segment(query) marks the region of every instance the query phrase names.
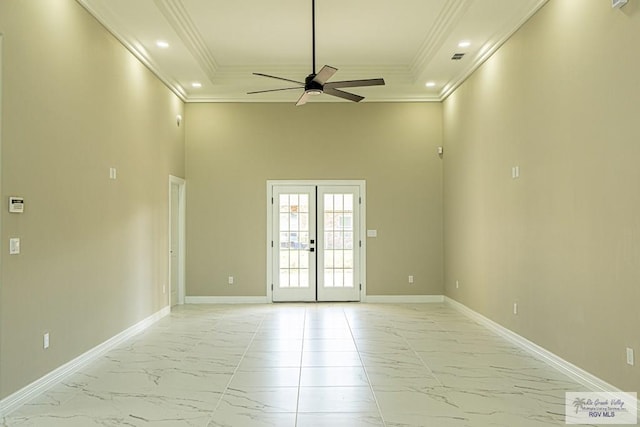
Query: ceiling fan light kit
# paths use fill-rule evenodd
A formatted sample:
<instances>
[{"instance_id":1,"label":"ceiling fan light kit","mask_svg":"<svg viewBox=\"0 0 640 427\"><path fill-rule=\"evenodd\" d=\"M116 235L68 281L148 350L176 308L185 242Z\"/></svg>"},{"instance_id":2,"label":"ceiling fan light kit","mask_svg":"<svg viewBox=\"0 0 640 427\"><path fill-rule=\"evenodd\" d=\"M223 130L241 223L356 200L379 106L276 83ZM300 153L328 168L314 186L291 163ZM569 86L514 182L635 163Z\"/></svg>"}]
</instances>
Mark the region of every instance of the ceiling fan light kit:
<instances>
[{"instance_id":1,"label":"ceiling fan light kit","mask_svg":"<svg viewBox=\"0 0 640 427\"><path fill-rule=\"evenodd\" d=\"M318 96L324 93L336 97L355 102L363 101L364 97L349 92L343 91L337 88L347 88L386 85L383 78L346 81L327 82L338 70L336 68L326 65L317 73L316 72L315 19L315 0L312 0L312 73L306 77L304 83L297 81L261 73L252 73L255 75L289 82L297 84L297 87L292 87L248 92L248 94L254 94L281 91L305 89L303 93L297 101L296 106L304 105L312 96Z\"/></svg>"}]
</instances>

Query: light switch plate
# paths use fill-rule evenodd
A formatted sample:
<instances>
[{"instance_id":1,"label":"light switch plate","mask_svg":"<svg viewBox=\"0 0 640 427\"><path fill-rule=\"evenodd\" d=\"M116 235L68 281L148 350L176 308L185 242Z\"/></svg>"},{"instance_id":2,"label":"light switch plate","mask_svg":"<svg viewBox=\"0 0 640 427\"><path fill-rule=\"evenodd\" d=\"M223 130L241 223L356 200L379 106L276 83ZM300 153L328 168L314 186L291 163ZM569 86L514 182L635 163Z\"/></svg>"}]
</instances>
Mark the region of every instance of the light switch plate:
<instances>
[{"instance_id":1,"label":"light switch plate","mask_svg":"<svg viewBox=\"0 0 640 427\"><path fill-rule=\"evenodd\" d=\"M377 230L367 230L367 237L369 237L373 238L377 237Z\"/></svg>"},{"instance_id":2,"label":"light switch plate","mask_svg":"<svg viewBox=\"0 0 640 427\"><path fill-rule=\"evenodd\" d=\"M13 255L20 254L20 238L10 238L10 255Z\"/></svg>"}]
</instances>

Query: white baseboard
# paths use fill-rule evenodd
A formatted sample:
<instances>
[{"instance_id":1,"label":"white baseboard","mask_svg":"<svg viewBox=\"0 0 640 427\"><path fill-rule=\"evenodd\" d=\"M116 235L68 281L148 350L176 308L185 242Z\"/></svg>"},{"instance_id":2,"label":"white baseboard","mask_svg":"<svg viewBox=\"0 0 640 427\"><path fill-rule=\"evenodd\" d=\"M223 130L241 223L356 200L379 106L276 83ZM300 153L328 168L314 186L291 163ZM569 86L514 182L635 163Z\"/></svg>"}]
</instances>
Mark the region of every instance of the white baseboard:
<instances>
[{"instance_id":1,"label":"white baseboard","mask_svg":"<svg viewBox=\"0 0 640 427\"><path fill-rule=\"evenodd\" d=\"M185 304L264 304L269 302L266 296L218 296L187 296L185 299Z\"/></svg>"},{"instance_id":2,"label":"white baseboard","mask_svg":"<svg viewBox=\"0 0 640 427\"><path fill-rule=\"evenodd\" d=\"M120 344L143 331L170 313L170 307L166 307L161 310L118 334L81 355L54 370L18 391L1 400L0 403L0 414L7 415L29 401L53 387L88 364L94 361L104 354Z\"/></svg>"},{"instance_id":3,"label":"white baseboard","mask_svg":"<svg viewBox=\"0 0 640 427\"><path fill-rule=\"evenodd\" d=\"M603 392L612 392L621 393L621 390L599 378L565 360L553 353L519 335L462 304L446 296L444 301L463 314L495 332L515 345L519 347L563 373L592 391Z\"/></svg>"},{"instance_id":4,"label":"white baseboard","mask_svg":"<svg viewBox=\"0 0 640 427\"><path fill-rule=\"evenodd\" d=\"M442 303L445 301L445 297L442 295L367 295L363 300L363 302L372 303Z\"/></svg>"},{"instance_id":5,"label":"white baseboard","mask_svg":"<svg viewBox=\"0 0 640 427\"><path fill-rule=\"evenodd\" d=\"M187 296L185 299L185 304L265 304L270 302L266 296L262 297L240 296ZM444 303L445 297L441 295L370 295L363 297L362 302L373 303Z\"/></svg>"}]
</instances>

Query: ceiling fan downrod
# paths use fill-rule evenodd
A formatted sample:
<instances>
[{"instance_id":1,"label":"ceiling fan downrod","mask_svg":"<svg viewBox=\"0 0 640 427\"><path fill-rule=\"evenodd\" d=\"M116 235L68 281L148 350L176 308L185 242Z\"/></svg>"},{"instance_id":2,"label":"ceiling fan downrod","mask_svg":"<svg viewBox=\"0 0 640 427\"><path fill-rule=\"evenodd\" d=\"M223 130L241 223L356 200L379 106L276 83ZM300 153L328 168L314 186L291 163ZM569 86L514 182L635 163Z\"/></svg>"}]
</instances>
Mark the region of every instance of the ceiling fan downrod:
<instances>
[{"instance_id":1,"label":"ceiling fan downrod","mask_svg":"<svg viewBox=\"0 0 640 427\"><path fill-rule=\"evenodd\" d=\"M315 75L316 73L316 52L315 31L315 25L316 27L315 20L315 0L312 0L312 74Z\"/></svg>"}]
</instances>

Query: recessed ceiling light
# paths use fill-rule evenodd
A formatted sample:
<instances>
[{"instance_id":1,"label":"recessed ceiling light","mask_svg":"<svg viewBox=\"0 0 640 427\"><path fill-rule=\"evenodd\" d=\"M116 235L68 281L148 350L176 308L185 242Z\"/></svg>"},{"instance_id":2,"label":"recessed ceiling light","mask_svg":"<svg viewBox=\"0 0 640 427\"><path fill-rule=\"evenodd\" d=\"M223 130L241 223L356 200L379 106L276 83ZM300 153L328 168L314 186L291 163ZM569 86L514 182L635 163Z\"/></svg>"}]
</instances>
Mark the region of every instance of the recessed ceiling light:
<instances>
[{"instance_id":1,"label":"recessed ceiling light","mask_svg":"<svg viewBox=\"0 0 640 427\"><path fill-rule=\"evenodd\" d=\"M203 85L199 82L194 82L190 85L194 88L201 88L202 86Z\"/></svg>"},{"instance_id":2,"label":"recessed ceiling light","mask_svg":"<svg viewBox=\"0 0 640 427\"><path fill-rule=\"evenodd\" d=\"M469 41L461 41L458 43L458 47L465 48L470 46L471 44L471 42Z\"/></svg>"},{"instance_id":3,"label":"recessed ceiling light","mask_svg":"<svg viewBox=\"0 0 640 427\"><path fill-rule=\"evenodd\" d=\"M169 47L169 43L163 40L158 40L156 43L157 46L161 48L167 48Z\"/></svg>"},{"instance_id":4,"label":"recessed ceiling light","mask_svg":"<svg viewBox=\"0 0 640 427\"><path fill-rule=\"evenodd\" d=\"M425 83L425 86L431 88L436 86L436 83L432 81Z\"/></svg>"}]
</instances>

